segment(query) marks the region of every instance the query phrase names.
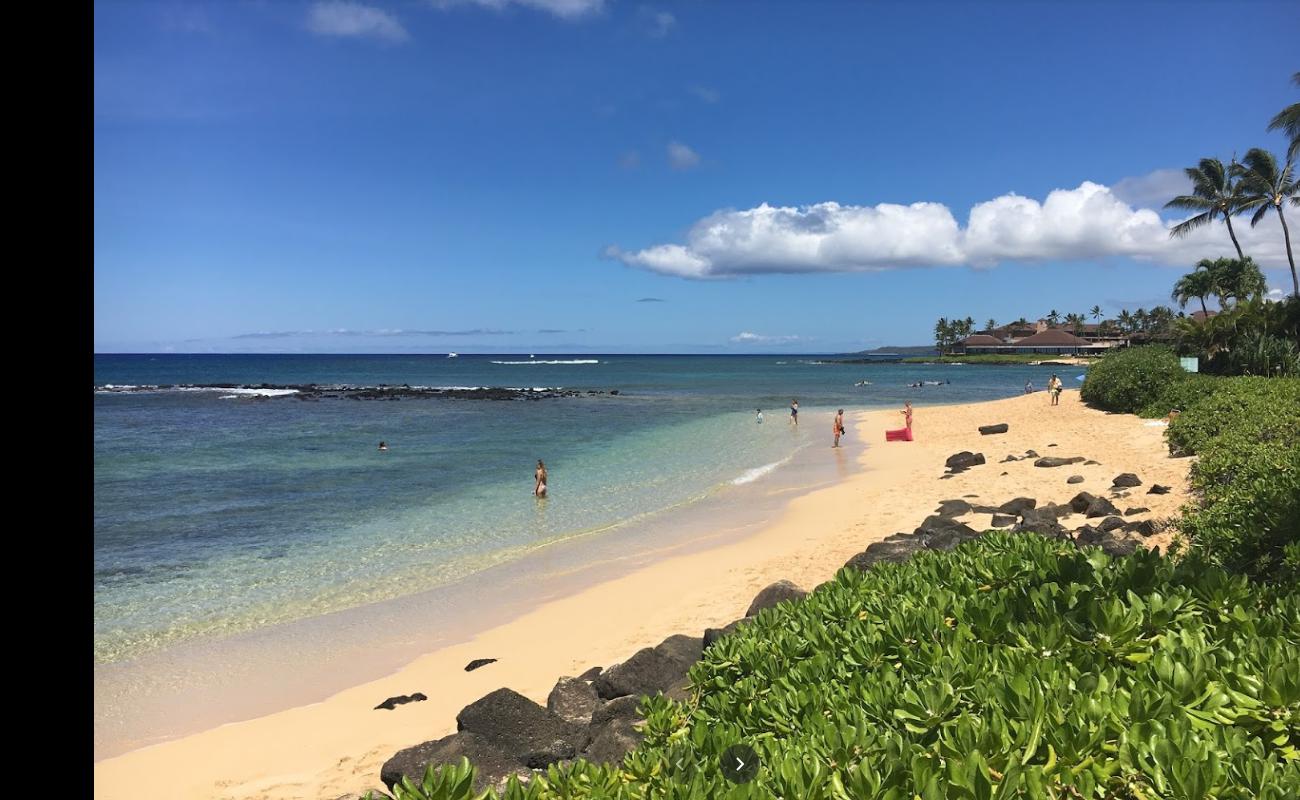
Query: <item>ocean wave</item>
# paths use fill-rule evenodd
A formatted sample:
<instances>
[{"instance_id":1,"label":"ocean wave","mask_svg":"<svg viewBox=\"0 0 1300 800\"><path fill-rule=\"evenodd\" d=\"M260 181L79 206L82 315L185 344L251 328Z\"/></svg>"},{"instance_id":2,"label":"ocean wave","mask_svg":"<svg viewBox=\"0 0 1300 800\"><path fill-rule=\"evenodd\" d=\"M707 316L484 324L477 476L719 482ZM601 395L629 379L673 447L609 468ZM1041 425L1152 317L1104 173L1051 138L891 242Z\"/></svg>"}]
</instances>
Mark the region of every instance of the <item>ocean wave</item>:
<instances>
[{"instance_id":1,"label":"ocean wave","mask_svg":"<svg viewBox=\"0 0 1300 800\"><path fill-rule=\"evenodd\" d=\"M187 388L184 391L222 391L227 393L222 395L222 399L237 398L243 396L263 396L270 397L297 394L299 390L293 389L209 389Z\"/></svg>"},{"instance_id":2,"label":"ocean wave","mask_svg":"<svg viewBox=\"0 0 1300 800\"><path fill-rule=\"evenodd\" d=\"M565 365L588 364L600 364L598 359L553 360L548 360L532 359L533 360L513 361L490 361L490 363L500 365Z\"/></svg>"},{"instance_id":3,"label":"ocean wave","mask_svg":"<svg viewBox=\"0 0 1300 800\"><path fill-rule=\"evenodd\" d=\"M792 457L788 457L780 461L774 462L747 470L739 476L730 481L730 484L739 486L753 482L764 476L769 474L790 461Z\"/></svg>"}]
</instances>

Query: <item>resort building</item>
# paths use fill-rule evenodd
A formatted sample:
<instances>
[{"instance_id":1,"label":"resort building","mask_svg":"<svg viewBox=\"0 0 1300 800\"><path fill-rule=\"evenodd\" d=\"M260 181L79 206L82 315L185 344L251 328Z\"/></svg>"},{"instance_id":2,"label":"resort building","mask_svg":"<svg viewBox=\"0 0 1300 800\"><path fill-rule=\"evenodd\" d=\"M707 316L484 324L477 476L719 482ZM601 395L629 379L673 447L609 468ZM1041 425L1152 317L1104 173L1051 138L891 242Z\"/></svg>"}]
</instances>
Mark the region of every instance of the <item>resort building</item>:
<instances>
[{"instance_id":1,"label":"resort building","mask_svg":"<svg viewBox=\"0 0 1300 800\"><path fill-rule=\"evenodd\" d=\"M1113 347L1127 344L1127 337L1118 337L1091 341L1059 328L1045 328L1018 338L1009 334L1004 338L984 333L974 335L955 343L954 353L970 355L1015 353L1061 355L1100 355Z\"/></svg>"}]
</instances>

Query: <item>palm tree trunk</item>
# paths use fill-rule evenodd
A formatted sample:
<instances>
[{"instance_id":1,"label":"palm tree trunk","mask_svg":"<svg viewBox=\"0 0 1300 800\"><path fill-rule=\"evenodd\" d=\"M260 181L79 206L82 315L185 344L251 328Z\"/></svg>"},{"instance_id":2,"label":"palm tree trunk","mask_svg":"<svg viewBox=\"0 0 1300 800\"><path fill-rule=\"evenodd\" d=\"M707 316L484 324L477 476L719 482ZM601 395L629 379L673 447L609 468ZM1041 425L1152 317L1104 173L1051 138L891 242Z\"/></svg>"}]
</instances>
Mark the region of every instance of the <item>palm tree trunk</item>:
<instances>
[{"instance_id":1,"label":"palm tree trunk","mask_svg":"<svg viewBox=\"0 0 1300 800\"><path fill-rule=\"evenodd\" d=\"M1284 215L1281 204L1280 203L1275 206L1284 231L1284 237L1288 259L1293 280L1294 294L1300 298L1300 279L1297 278L1297 272L1293 255L1289 231Z\"/></svg>"},{"instance_id":2,"label":"palm tree trunk","mask_svg":"<svg viewBox=\"0 0 1300 800\"><path fill-rule=\"evenodd\" d=\"M1239 259L1244 259L1244 255L1236 237L1231 221L1231 216L1226 214L1225 213L1224 217L1231 239L1238 255Z\"/></svg>"},{"instance_id":3,"label":"palm tree trunk","mask_svg":"<svg viewBox=\"0 0 1300 800\"><path fill-rule=\"evenodd\" d=\"M1208 310L1205 303L1205 298L1206 297L1202 296L1198 298L1201 303L1203 311L1203 316L1208 320Z\"/></svg>"}]
</instances>

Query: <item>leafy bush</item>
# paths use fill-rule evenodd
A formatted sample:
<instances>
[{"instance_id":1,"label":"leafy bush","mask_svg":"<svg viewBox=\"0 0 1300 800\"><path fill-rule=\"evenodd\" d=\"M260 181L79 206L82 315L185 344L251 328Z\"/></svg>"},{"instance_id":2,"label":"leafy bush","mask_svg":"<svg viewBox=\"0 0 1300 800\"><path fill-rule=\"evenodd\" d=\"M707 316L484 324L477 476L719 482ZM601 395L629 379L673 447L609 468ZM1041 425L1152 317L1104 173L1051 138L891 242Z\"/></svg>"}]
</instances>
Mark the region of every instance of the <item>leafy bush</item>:
<instances>
[{"instance_id":1,"label":"leafy bush","mask_svg":"<svg viewBox=\"0 0 1300 800\"><path fill-rule=\"evenodd\" d=\"M1082 401L1104 410L1131 413L1136 413L1152 404L1170 385L1187 379L1188 373L1181 368L1177 356L1167 347L1151 345L1126 348L1107 355L1089 368L1081 392Z\"/></svg>"},{"instance_id":2,"label":"leafy bush","mask_svg":"<svg viewBox=\"0 0 1300 800\"><path fill-rule=\"evenodd\" d=\"M1169 425L1167 436L1172 451L1187 454L1201 453L1212 447L1215 440L1221 437L1279 446L1300 441L1300 379L1239 377L1235 378L1206 378L1217 383L1213 391L1194 401Z\"/></svg>"},{"instance_id":3,"label":"leafy bush","mask_svg":"<svg viewBox=\"0 0 1300 800\"><path fill-rule=\"evenodd\" d=\"M1146 551L1122 560L1032 535L992 532L951 552L923 551L904 564L879 564L866 573L846 569L800 603L765 610L735 634L718 641L692 670L693 697L684 705L660 696L643 700L646 740L618 766L599 767L581 762L554 768L524 786L512 782L503 795L511 800L766 798L897 800L1015 798L1281 799L1300 796L1300 596L1293 587L1277 588L1265 603L1265 589L1212 567L1190 567ZM760 755L761 767L753 782L733 786L719 772L725 749L743 741ZM398 788L398 800L463 800L471 796L462 774L457 795Z\"/></svg>"},{"instance_id":4,"label":"leafy bush","mask_svg":"<svg viewBox=\"0 0 1300 800\"><path fill-rule=\"evenodd\" d=\"M1228 382L1226 379L1211 375L1189 373L1185 379L1173 381L1165 385L1154 399L1138 412L1140 416L1149 418L1164 417L1172 410L1177 409L1181 411L1188 408L1195 402L1214 393L1218 388Z\"/></svg>"}]
</instances>

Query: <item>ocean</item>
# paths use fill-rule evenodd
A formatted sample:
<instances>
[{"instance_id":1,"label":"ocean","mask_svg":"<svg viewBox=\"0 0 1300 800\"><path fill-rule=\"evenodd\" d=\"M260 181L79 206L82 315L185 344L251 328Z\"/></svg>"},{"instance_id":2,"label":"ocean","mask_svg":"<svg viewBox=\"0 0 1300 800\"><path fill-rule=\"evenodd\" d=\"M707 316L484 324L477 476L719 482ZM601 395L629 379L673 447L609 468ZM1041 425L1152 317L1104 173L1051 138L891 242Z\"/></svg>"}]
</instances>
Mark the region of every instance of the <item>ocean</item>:
<instances>
[{"instance_id":1,"label":"ocean","mask_svg":"<svg viewBox=\"0 0 1300 800\"><path fill-rule=\"evenodd\" d=\"M96 666L120 675L136 661L156 661L174 648L219 647L223 641L455 585L559 543L592 542L621 531L649 549L693 508L746 488L798 484L829 449L832 411L987 400L1019 394L1028 380L1043 388L1054 369L1070 384L1081 368L820 363L818 356L438 355L158 355L94 356L94 655ZM503 387L619 391L535 400L404 398L400 400L300 399L294 393L184 388L196 384L299 385L308 383L352 386ZM550 497L540 502L532 496L534 466L540 457L548 467ZM789 425L790 399L799 399L801 425Z\"/></svg>"}]
</instances>

